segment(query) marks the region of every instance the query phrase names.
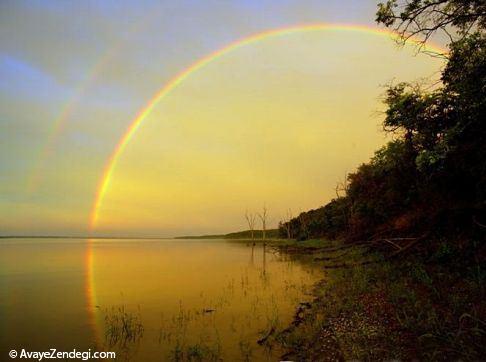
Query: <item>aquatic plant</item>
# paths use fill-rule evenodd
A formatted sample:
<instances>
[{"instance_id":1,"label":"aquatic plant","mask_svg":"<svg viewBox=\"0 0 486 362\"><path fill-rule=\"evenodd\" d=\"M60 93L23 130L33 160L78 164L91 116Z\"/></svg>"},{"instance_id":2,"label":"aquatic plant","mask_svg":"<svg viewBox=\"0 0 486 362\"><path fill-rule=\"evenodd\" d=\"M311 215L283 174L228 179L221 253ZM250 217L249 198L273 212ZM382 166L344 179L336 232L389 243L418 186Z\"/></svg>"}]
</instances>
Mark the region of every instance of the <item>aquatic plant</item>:
<instances>
[{"instance_id":1,"label":"aquatic plant","mask_svg":"<svg viewBox=\"0 0 486 362\"><path fill-rule=\"evenodd\" d=\"M105 311L105 340L110 347L116 346L125 347L129 344L138 342L143 337L144 329L142 322L141 323L140 309L135 313L127 311L123 305L116 308L114 307Z\"/></svg>"}]
</instances>

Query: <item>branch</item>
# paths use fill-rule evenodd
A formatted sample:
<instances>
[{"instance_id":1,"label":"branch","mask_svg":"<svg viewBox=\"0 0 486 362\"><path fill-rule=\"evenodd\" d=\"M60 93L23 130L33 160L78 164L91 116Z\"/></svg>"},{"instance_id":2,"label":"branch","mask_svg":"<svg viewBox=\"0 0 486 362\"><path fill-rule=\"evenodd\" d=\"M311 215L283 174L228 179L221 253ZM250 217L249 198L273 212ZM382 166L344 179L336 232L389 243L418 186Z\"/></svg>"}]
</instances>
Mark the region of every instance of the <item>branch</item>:
<instances>
[{"instance_id":1,"label":"branch","mask_svg":"<svg viewBox=\"0 0 486 362\"><path fill-rule=\"evenodd\" d=\"M422 236L417 238L399 250L395 251L386 258L390 259L395 257L410 249L420 242L427 238L429 234L427 233Z\"/></svg>"},{"instance_id":2,"label":"branch","mask_svg":"<svg viewBox=\"0 0 486 362\"><path fill-rule=\"evenodd\" d=\"M389 239L380 239L383 241L387 242L399 250L403 249L400 246Z\"/></svg>"},{"instance_id":3,"label":"branch","mask_svg":"<svg viewBox=\"0 0 486 362\"><path fill-rule=\"evenodd\" d=\"M483 228L486 228L486 225L483 224L477 221L476 216L475 217L474 215L472 219L475 224Z\"/></svg>"}]
</instances>

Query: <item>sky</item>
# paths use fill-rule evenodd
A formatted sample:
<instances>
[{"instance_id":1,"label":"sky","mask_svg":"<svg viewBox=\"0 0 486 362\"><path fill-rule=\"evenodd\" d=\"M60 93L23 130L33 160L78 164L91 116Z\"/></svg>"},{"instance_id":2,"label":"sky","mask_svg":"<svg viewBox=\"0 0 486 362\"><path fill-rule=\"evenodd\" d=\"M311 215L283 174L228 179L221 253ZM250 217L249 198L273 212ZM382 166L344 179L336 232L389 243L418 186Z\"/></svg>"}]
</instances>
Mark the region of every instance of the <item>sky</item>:
<instances>
[{"instance_id":1,"label":"sky","mask_svg":"<svg viewBox=\"0 0 486 362\"><path fill-rule=\"evenodd\" d=\"M30 1L0 1L0 235L50 235L163 236L228 232L245 228L244 211L259 212L264 204L269 210L269 225L274 228L290 208L293 214L321 206L335 197L334 186L389 139L381 130L383 86L392 82L437 79L442 60L417 53L412 45L400 49L390 37L360 30L357 26L379 28L374 22L376 0L286 1ZM115 152L128 128L159 90L198 60L250 35L277 29L315 24L334 24L336 28L292 32L263 38L231 50L193 71L156 103L119 153ZM111 164L109 180L104 177L115 153L117 162Z\"/></svg>"}]
</instances>

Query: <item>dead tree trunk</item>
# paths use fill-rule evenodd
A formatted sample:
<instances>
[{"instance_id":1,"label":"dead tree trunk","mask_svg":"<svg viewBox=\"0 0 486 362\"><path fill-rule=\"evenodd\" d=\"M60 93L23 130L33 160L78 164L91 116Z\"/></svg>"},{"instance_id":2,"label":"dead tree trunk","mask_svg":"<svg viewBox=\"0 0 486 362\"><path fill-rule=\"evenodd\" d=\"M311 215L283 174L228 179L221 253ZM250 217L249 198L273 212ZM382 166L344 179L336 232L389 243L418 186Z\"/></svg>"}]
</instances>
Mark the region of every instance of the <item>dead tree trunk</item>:
<instances>
[{"instance_id":1,"label":"dead tree trunk","mask_svg":"<svg viewBox=\"0 0 486 362\"><path fill-rule=\"evenodd\" d=\"M291 221L293 217L292 216L292 212L290 208L287 210L287 214L285 219L284 217L283 223L280 224L285 228L287 234L287 238L290 239L292 238L292 228Z\"/></svg>"},{"instance_id":2,"label":"dead tree trunk","mask_svg":"<svg viewBox=\"0 0 486 362\"><path fill-rule=\"evenodd\" d=\"M266 229L267 213L267 209L265 205L263 207L262 213L259 213L258 215L262 223L262 239L265 240L266 238Z\"/></svg>"},{"instance_id":3,"label":"dead tree trunk","mask_svg":"<svg viewBox=\"0 0 486 362\"><path fill-rule=\"evenodd\" d=\"M251 235L251 239L254 240L254 229L256 218L255 214L251 213L249 214L247 210L245 213L245 217L249 227Z\"/></svg>"}]
</instances>

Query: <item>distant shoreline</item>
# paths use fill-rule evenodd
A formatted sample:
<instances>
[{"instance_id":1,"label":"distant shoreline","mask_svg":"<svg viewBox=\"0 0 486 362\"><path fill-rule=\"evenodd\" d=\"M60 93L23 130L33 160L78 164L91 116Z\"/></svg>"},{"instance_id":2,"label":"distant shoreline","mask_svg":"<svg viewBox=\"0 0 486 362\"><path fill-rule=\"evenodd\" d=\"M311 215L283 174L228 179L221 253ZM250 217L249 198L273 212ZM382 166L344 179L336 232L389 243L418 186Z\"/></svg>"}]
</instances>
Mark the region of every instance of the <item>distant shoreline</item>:
<instances>
[{"instance_id":1,"label":"distant shoreline","mask_svg":"<svg viewBox=\"0 0 486 362\"><path fill-rule=\"evenodd\" d=\"M0 239L104 239L125 240L134 239L153 240L182 239L252 239L252 232L249 230L240 231L224 234L184 236L164 237L156 237L158 236L150 237L128 236L77 236L55 235L1 235ZM278 239L278 229L266 230L266 238L271 239ZM253 239L262 239L263 234L261 230L253 230Z\"/></svg>"},{"instance_id":2,"label":"distant shoreline","mask_svg":"<svg viewBox=\"0 0 486 362\"><path fill-rule=\"evenodd\" d=\"M255 239L263 239L263 234L262 230L253 230L253 238L252 237L252 230L245 230L244 231L234 232L226 234L207 235L191 236L178 236L173 239ZM270 229L265 231L265 235L267 239L279 239L279 229Z\"/></svg>"},{"instance_id":3,"label":"distant shoreline","mask_svg":"<svg viewBox=\"0 0 486 362\"><path fill-rule=\"evenodd\" d=\"M163 239L175 239L172 237L129 237L107 236L58 236L60 235L52 236L24 236L20 235L10 236L0 236L0 239L119 239L117 240L138 239L154 240Z\"/></svg>"}]
</instances>

